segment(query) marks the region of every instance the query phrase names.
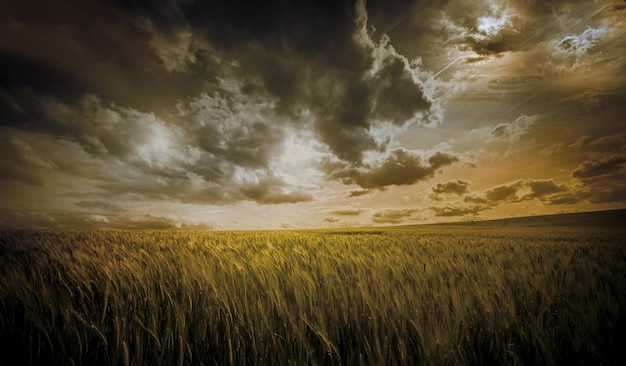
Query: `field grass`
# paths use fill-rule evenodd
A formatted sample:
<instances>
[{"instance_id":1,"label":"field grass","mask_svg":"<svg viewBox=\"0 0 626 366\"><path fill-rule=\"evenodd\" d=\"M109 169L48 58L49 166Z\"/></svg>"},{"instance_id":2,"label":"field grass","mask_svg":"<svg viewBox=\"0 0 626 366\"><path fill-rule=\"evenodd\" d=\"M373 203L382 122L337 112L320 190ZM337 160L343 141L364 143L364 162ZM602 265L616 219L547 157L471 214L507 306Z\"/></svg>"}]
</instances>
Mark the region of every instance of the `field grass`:
<instances>
[{"instance_id":1,"label":"field grass","mask_svg":"<svg viewBox=\"0 0 626 366\"><path fill-rule=\"evenodd\" d=\"M0 231L0 365L454 365L626 365L623 341L626 335L626 236L622 233L585 233L568 231L419 229L407 228L330 231L197 232L193 231Z\"/></svg>"}]
</instances>

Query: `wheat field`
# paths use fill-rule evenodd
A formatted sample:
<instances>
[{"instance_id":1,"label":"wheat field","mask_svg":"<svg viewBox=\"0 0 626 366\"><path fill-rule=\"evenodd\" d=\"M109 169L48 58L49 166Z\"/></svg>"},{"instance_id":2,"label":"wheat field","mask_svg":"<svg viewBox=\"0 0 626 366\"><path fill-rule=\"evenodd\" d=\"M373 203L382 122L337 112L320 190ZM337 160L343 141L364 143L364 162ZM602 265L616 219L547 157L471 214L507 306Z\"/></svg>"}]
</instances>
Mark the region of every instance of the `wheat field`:
<instances>
[{"instance_id":1,"label":"wheat field","mask_svg":"<svg viewBox=\"0 0 626 366\"><path fill-rule=\"evenodd\" d=\"M485 230L390 228L386 229L285 231L123 231L117 230L39 231L4 230L0 234L0 365L565 365L623 365L625 360L622 340L626 335L626 246L624 234L533 230Z\"/></svg>"}]
</instances>

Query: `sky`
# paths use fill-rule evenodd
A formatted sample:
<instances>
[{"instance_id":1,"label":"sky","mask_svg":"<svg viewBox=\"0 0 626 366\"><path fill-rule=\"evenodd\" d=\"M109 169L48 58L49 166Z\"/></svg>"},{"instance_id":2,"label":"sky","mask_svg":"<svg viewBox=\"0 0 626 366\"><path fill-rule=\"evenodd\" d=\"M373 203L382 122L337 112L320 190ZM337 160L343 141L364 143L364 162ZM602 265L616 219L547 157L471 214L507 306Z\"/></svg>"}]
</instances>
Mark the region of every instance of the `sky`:
<instances>
[{"instance_id":1,"label":"sky","mask_svg":"<svg viewBox=\"0 0 626 366\"><path fill-rule=\"evenodd\" d=\"M142 0L120 1L86 0L0 0L0 228L112 228L265 229L403 225L626 208L626 1L490 0L354 0L290 1Z\"/></svg>"}]
</instances>

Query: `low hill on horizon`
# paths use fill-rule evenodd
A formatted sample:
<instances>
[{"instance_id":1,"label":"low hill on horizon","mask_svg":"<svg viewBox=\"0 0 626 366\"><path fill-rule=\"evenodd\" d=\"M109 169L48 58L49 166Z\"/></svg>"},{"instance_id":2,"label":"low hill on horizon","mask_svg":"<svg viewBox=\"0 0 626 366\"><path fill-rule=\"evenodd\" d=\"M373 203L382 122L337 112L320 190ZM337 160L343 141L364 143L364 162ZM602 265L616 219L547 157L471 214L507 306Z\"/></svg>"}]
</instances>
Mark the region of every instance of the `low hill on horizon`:
<instances>
[{"instance_id":1,"label":"low hill on horizon","mask_svg":"<svg viewBox=\"0 0 626 366\"><path fill-rule=\"evenodd\" d=\"M479 229L549 229L606 231L611 232L626 232L626 209L618 209L616 210L610 210L583 212L530 216L502 218L498 219L482 220L416 225L411 225L426 228L456 228Z\"/></svg>"}]
</instances>

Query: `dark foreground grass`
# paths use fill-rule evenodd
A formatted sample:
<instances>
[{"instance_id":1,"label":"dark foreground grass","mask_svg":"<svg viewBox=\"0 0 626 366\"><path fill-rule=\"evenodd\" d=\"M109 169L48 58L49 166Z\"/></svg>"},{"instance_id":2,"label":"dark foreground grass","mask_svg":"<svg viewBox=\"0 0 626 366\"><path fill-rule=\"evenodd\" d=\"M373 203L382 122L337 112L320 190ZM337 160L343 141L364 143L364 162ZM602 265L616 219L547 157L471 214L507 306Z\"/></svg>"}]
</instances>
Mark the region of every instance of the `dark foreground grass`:
<instances>
[{"instance_id":1,"label":"dark foreground grass","mask_svg":"<svg viewBox=\"0 0 626 366\"><path fill-rule=\"evenodd\" d=\"M626 248L623 234L548 232L482 232L400 229L376 231L234 232L90 231L55 232L9 231L0 232L0 365L440 365L626 365L621 340L626 337Z\"/></svg>"}]
</instances>

